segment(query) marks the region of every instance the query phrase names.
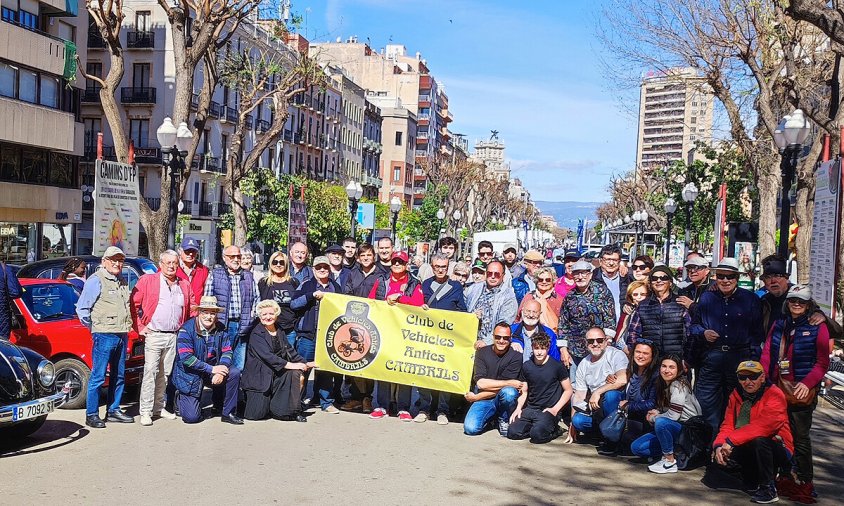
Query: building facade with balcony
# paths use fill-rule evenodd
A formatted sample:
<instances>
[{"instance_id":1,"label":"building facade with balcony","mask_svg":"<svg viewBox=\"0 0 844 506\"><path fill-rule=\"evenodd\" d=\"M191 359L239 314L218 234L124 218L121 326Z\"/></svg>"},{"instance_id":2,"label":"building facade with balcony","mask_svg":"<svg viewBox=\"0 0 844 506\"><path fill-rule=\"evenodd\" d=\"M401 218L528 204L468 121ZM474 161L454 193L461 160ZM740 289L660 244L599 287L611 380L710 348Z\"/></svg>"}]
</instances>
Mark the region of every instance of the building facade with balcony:
<instances>
[{"instance_id":1,"label":"building facade with balcony","mask_svg":"<svg viewBox=\"0 0 844 506\"><path fill-rule=\"evenodd\" d=\"M413 206L414 194L415 143L417 123L416 114L401 106L401 100L395 97L377 93L369 93L368 100L381 109L382 125L382 153L380 154L381 176L383 183L379 197L382 202L390 202L393 196L398 196L407 207Z\"/></svg>"},{"instance_id":2,"label":"building facade with balcony","mask_svg":"<svg viewBox=\"0 0 844 506\"><path fill-rule=\"evenodd\" d=\"M329 65L325 69L333 86L341 93L342 103L341 123L339 140L340 150L340 163L343 176L343 182L355 181L363 184L363 169L364 113L366 105L365 91L347 76L341 67Z\"/></svg>"},{"instance_id":3,"label":"building facade with balcony","mask_svg":"<svg viewBox=\"0 0 844 506\"><path fill-rule=\"evenodd\" d=\"M377 199L383 184L380 167L381 155L383 151L382 138L382 124L383 120L380 108L374 104L367 97L364 115L362 168L363 174L361 183L364 190L364 198Z\"/></svg>"},{"instance_id":4,"label":"building facade with balcony","mask_svg":"<svg viewBox=\"0 0 844 506\"><path fill-rule=\"evenodd\" d=\"M86 49L85 31L87 16L83 2L59 0L1 0L0 12L0 261L17 264L42 258L77 254L75 242L82 220L83 193L80 189L79 159L83 154L83 127L80 114L81 83L76 79L76 56L78 51L83 61Z\"/></svg>"}]
</instances>

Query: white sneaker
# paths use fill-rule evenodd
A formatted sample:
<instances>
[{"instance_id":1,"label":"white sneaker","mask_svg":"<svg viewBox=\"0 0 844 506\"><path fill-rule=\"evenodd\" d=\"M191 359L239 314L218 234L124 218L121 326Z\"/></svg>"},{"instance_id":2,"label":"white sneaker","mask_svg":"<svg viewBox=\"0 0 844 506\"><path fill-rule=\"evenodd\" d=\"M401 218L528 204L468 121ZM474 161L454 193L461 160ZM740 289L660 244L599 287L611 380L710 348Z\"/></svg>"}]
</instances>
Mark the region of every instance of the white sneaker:
<instances>
[{"instance_id":1,"label":"white sneaker","mask_svg":"<svg viewBox=\"0 0 844 506\"><path fill-rule=\"evenodd\" d=\"M140 417L140 424L143 426L149 426L153 425L153 422L151 416L147 414L142 414Z\"/></svg>"},{"instance_id":2,"label":"white sneaker","mask_svg":"<svg viewBox=\"0 0 844 506\"><path fill-rule=\"evenodd\" d=\"M437 417L437 424L440 425L448 425L449 421L447 415L443 414L439 414Z\"/></svg>"},{"instance_id":3,"label":"white sneaker","mask_svg":"<svg viewBox=\"0 0 844 506\"><path fill-rule=\"evenodd\" d=\"M340 412L341 411L332 404L329 405L321 411L325 412L323 413L332 414L339 414Z\"/></svg>"},{"instance_id":4,"label":"white sneaker","mask_svg":"<svg viewBox=\"0 0 844 506\"><path fill-rule=\"evenodd\" d=\"M659 474L677 473L678 471L676 460L669 462L664 458L654 463L648 467L649 471Z\"/></svg>"},{"instance_id":5,"label":"white sneaker","mask_svg":"<svg viewBox=\"0 0 844 506\"><path fill-rule=\"evenodd\" d=\"M159 417L170 420L175 420L177 417L175 413L172 413L166 410L167 409L162 409L162 410Z\"/></svg>"},{"instance_id":6,"label":"white sneaker","mask_svg":"<svg viewBox=\"0 0 844 506\"><path fill-rule=\"evenodd\" d=\"M423 423L427 421L428 420L428 416L425 412L420 412L414 417L413 421L417 423Z\"/></svg>"}]
</instances>

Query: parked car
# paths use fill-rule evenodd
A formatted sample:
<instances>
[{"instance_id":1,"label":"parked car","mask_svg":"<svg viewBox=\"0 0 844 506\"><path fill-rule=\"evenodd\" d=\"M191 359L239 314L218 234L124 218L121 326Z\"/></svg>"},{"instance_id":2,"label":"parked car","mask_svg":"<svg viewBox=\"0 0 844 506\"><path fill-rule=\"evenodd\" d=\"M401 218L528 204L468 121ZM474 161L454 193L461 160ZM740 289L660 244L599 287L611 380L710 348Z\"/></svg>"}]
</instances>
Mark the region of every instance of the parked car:
<instances>
[{"instance_id":1,"label":"parked car","mask_svg":"<svg viewBox=\"0 0 844 506\"><path fill-rule=\"evenodd\" d=\"M0 440L9 441L24 437L37 431L45 422L49 413L63 405L67 396L67 388L58 389L54 365L40 354L28 349L19 347L8 341L0 339Z\"/></svg>"},{"instance_id":2,"label":"parked car","mask_svg":"<svg viewBox=\"0 0 844 506\"><path fill-rule=\"evenodd\" d=\"M55 363L55 374L58 382L63 385L69 383L68 401L62 406L66 409L77 409L85 406L88 381L91 373L92 361L91 353L93 345L91 331L81 323L76 314L75 309L79 294L70 283L58 280L21 278L20 282L22 287L22 297L14 300L12 306L14 314L12 325L11 342L33 350L47 357ZM144 364L144 339L134 331L129 332L125 373L125 382L127 386L140 384Z\"/></svg>"},{"instance_id":3,"label":"parked car","mask_svg":"<svg viewBox=\"0 0 844 506\"><path fill-rule=\"evenodd\" d=\"M70 257L58 257L30 263L22 266L17 274L19 278L34 278L57 279ZM126 257L123 269L123 275L128 283L130 290L134 287L140 277L147 273L154 273L158 271L157 265L149 259L142 257ZM102 258L97 256L88 255L79 256L87 263L86 278L94 273L100 265Z\"/></svg>"}]
</instances>

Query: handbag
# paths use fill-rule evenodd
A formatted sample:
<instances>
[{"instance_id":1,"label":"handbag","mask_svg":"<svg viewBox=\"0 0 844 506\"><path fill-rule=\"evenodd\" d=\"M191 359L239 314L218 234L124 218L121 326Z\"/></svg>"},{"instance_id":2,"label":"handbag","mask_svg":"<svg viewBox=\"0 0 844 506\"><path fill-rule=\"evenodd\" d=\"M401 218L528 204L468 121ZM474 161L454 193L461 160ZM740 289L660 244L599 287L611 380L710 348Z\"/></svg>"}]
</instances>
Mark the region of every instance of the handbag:
<instances>
[{"instance_id":1,"label":"handbag","mask_svg":"<svg viewBox=\"0 0 844 506\"><path fill-rule=\"evenodd\" d=\"M798 399L794 394L794 390L797 382L789 380L783 379L781 374L779 374L777 384L784 394L788 405L797 406L808 406L814 403L819 390L818 385L810 389L808 395L802 399ZM782 362L788 345L785 330L779 346L779 359L778 364Z\"/></svg>"},{"instance_id":2,"label":"handbag","mask_svg":"<svg viewBox=\"0 0 844 506\"><path fill-rule=\"evenodd\" d=\"M616 443L620 441L626 427L627 419L627 415L626 410L620 408L617 411L606 417L602 420L599 426L601 432L604 438L609 442Z\"/></svg>"}]
</instances>

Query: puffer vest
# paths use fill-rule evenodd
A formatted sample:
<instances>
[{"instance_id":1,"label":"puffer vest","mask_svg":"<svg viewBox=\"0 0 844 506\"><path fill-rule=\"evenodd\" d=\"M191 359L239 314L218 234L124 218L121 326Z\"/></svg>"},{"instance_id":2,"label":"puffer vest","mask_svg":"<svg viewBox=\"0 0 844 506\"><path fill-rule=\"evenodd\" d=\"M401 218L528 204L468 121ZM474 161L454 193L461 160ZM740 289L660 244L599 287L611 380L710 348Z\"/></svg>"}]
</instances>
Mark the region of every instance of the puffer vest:
<instances>
[{"instance_id":1,"label":"puffer vest","mask_svg":"<svg viewBox=\"0 0 844 506\"><path fill-rule=\"evenodd\" d=\"M218 319L224 325L228 325L229 317L228 309L231 298L231 284L227 269L217 265L213 270L213 284L214 294L217 298L218 306L227 309L225 311L218 313ZM241 307L240 308L240 321L243 326L248 325L252 317L251 312L254 300L257 295L253 292L254 284L252 273L248 271L242 271L239 282Z\"/></svg>"},{"instance_id":2,"label":"puffer vest","mask_svg":"<svg viewBox=\"0 0 844 506\"><path fill-rule=\"evenodd\" d=\"M807 316L803 316L790 324L788 343L794 343L790 359L790 367L793 372L795 381L800 381L812 371L817 359L817 337L819 326L809 325ZM768 374L771 378L779 359L779 353L786 322L791 321L791 316L773 322L770 351L770 364ZM787 350L784 357L789 357Z\"/></svg>"},{"instance_id":3,"label":"puffer vest","mask_svg":"<svg viewBox=\"0 0 844 506\"><path fill-rule=\"evenodd\" d=\"M684 316L685 308L677 302L675 294L670 294L663 304L659 302L654 294L640 304L637 309L642 327L641 338L653 341L658 347L660 355L675 354L683 358L684 346L686 338Z\"/></svg>"},{"instance_id":4,"label":"puffer vest","mask_svg":"<svg viewBox=\"0 0 844 506\"><path fill-rule=\"evenodd\" d=\"M99 296L91 309L91 331L95 333L128 333L132 326L129 310L130 294L126 281L121 277L115 277L107 273L104 268L100 268L93 274L100 279L101 288Z\"/></svg>"}]
</instances>

